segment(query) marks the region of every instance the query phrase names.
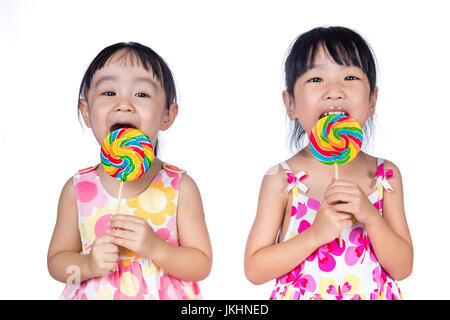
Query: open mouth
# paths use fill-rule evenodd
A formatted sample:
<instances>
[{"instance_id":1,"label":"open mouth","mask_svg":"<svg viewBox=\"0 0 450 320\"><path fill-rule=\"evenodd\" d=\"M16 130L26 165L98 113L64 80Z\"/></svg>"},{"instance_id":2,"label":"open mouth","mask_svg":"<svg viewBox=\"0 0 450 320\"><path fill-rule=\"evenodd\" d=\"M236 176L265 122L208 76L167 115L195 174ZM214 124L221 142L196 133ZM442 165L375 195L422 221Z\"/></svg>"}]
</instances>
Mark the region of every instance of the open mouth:
<instances>
[{"instance_id":1,"label":"open mouth","mask_svg":"<svg viewBox=\"0 0 450 320\"><path fill-rule=\"evenodd\" d=\"M137 129L136 126L133 125L129 123L117 123L113 125L112 125L110 129L110 132L112 132L118 129L126 128L130 128Z\"/></svg>"},{"instance_id":2,"label":"open mouth","mask_svg":"<svg viewBox=\"0 0 450 320\"><path fill-rule=\"evenodd\" d=\"M345 112L341 111L329 111L331 112L326 112L321 115L319 119L320 119L329 115L349 115Z\"/></svg>"}]
</instances>

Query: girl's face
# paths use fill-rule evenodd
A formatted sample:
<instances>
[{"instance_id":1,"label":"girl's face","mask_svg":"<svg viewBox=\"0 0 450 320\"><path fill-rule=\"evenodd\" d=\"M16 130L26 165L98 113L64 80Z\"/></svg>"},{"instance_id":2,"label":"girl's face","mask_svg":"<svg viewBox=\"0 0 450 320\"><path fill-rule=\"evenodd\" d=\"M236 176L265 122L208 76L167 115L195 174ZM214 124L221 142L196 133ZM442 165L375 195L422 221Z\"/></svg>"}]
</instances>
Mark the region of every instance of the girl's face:
<instances>
[{"instance_id":1,"label":"girl's face","mask_svg":"<svg viewBox=\"0 0 450 320\"><path fill-rule=\"evenodd\" d=\"M119 51L112 56L103 68L96 71L92 79L90 88L85 95L86 100L80 100L79 107L86 125L91 128L97 141L101 144L105 138L110 132L122 127L131 127L143 131L155 145L159 130L165 130L169 128L175 119L178 111L178 105L174 103L167 110L165 92L160 82L153 74L152 70L146 70L141 64L136 62L137 59L129 54L125 55Z\"/></svg>"},{"instance_id":2,"label":"girl's face","mask_svg":"<svg viewBox=\"0 0 450 320\"><path fill-rule=\"evenodd\" d=\"M310 133L313 126L320 118L330 112L342 112L348 115L354 119L363 127L367 119L373 115L375 108L378 88L374 88L374 93L370 94L370 85L367 77L361 68L353 66L339 65L330 57L324 48L320 45L315 57L312 68L300 76L295 83L293 97L286 91L283 92L283 100L289 116L291 120L298 119L308 135Z\"/></svg>"}]
</instances>

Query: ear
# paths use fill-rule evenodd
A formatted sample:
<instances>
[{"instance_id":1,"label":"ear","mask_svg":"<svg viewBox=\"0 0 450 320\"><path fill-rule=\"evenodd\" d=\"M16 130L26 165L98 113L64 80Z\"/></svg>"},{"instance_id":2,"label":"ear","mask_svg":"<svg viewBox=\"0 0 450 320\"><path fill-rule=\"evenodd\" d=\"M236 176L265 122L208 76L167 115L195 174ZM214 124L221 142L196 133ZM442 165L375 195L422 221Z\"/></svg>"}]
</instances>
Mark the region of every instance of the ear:
<instances>
[{"instance_id":1,"label":"ear","mask_svg":"<svg viewBox=\"0 0 450 320\"><path fill-rule=\"evenodd\" d=\"M290 95L288 91L284 90L282 93L282 96L285 107L288 115L291 120L295 120L297 117L295 111L295 105L293 97Z\"/></svg>"},{"instance_id":2,"label":"ear","mask_svg":"<svg viewBox=\"0 0 450 320\"><path fill-rule=\"evenodd\" d=\"M177 116L178 112L178 104L174 103L173 103L171 104L170 104L168 110L166 107L164 110L161 123L160 126L160 130L164 131L171 127Z\"/></svg>"},{"instance_id":3,"label":"ear","mask_svg":"<svg viewBox=\"0 0 450 320\"><path fill-rule=\"evenodd\" d=\"M378 95L378 87L375 87L374 90L369 99L369 117L372 117L374 113L375 112Z\"/></svg>"},{"instance_id":4,"label":"ear","mask_svg":"<svg viewBox=\"0 0 450 320\"><path fill-rule=\"evenodd\" d=\"M87 101L83 99L81 99L80 98L78 107L81 114L85 123L88 128L91 128L89 114L89 109Z\"/></svg>"}]
</instances>

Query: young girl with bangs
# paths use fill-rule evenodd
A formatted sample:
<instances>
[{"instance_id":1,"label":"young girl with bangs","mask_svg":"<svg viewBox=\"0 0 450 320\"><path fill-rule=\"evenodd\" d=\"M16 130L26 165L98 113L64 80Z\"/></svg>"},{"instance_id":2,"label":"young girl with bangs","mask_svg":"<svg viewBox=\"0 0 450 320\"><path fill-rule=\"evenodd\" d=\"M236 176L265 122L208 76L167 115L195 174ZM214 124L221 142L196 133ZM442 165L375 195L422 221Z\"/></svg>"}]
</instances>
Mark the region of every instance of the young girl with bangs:
<instances>
[{"instance_id":1,"label":"young girl with bangs","mask_svg":"<svg viewBox=\"0 0 450 320\"><path fill-rule=\"evenodd\" d=\"M205 221L200 193L194 181L185 171L160 160L156 151L154 160L149 170L139 179L126 182L119 214L113 214L118 201L113 195L118 195L119 181L106 173L102 166L97 165L81 170L67 181L61 193L56 223L48 252L48 268L52 277L66 284L61 299L201 299L200 290L197 282L207 277L211 269L212 253L210 241ZM90 128L100 146L109 133L120 128L134 128L144 132L157 147L158 132L170 128L178 113L175 86L171 71L164 60L150 48L138 43L131 42L114 44L102 50L89 65L81 83L78 103L80 112L86 125Z\"/></svg>"},{"instance_id":2,"label":"young girl with bangs","mask_svg":"<svg viewBox=\"0 0 450 320\"><path fill-rule=\"evenodd\" d=\"M399 169L390 161L372 156L362 151L350 162L339 167L339 179L334 179L334 168L316 160L309 147L304 147L307 137L313 126L321 117L334 113L348 115L360 124L366 134L370 132L378 95L375 60L369 45L358 33L343 27L319 27L300 35L293 44L285 63L286 88L282 96L287 113L293 125L291 143L299 149L295 155L270 169L264 177L261 186L256 217L248 238L245 254L245 274L254 285L277 279L270 299L401 299L400 289L395 280L403 280L411 274L413 262L413 248L404 210L402 181ZM341 248L337 239L341 233L343 244Z\"/></svg>"}]
</instances>

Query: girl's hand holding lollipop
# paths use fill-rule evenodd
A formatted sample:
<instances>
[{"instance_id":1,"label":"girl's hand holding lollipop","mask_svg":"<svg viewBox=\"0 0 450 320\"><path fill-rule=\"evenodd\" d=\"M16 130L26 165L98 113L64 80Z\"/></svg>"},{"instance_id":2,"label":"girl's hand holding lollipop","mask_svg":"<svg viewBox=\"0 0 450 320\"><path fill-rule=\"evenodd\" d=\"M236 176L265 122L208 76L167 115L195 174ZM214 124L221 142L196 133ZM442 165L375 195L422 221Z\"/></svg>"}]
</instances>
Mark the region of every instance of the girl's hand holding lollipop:
<instances>
[{"instance_id":1,"label":"girl's hand holding lollipop","mask_svg":"<svg viewBox=\"0 0 450 320\"><path fill-rule=\"evenodd\" d=\"M154 241L151 241L155 235L152 229L145 220L137 217L125 215L116 215L119 212L124 182L135 180L141 177L149 170L154 158L153 146L149 138L144 133L139 130L130 128L120 128L110 133L105 139L101 148L101 162L104 169L109 175L120 180L120 185L118 195L118 204L112 219L108 235L113 237L113 243L127 248L139 255L147 255L149 245Z\"/></svg>"},{"instance_id":2,"label":"girl's hand holding lollipop","mask_svg":"<svg viewBox=\"0 0 450 320\"><path fill-rule=\"evenodd\" d=\"M110 176L117 178L120 182L118 197L118 205L115 213L119 213L121 199L123 188L123 182L135 180L141 177L149 170L154 158L153 145L149 138L142 132L136 129L128 128L120 128L110 133L105 139L101 147L101 162L104 169Z\"/></svg>"},{"instance_id":3,"label":"girl's hand holding lollipop","mask_svg":"<svg viewBox=\"0 0 450 320\"><path fill-rule=\"evenodd\" d=\"M310 142L309 145L314 156L322 163L335 166L335 179L339 179L338 170L338 166L349 162L355 158L361 147L363 139L362 131L360 125L353 119L347 115L339 114L330 114L320 119L316 123L311 131L309 138ZM340 234L339 239L339 244L342 248L342 238Z\"/></svg>"}]
</instances>

